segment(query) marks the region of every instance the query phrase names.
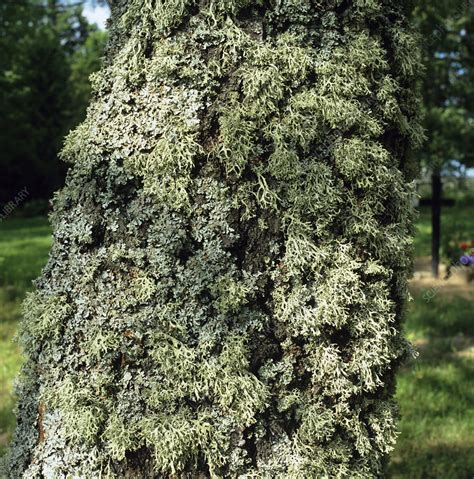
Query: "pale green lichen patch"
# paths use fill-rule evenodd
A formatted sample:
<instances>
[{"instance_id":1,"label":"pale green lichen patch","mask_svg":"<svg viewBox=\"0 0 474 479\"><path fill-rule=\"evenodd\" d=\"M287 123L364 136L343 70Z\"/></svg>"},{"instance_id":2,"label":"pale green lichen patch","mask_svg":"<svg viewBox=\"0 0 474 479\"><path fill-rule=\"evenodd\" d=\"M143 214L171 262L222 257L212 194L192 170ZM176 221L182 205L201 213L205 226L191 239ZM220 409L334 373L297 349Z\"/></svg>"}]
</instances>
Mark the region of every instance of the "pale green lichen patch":
<instances>
[{"instance_id":1,"label":"pale green lichen patch","mask_svg":"<svg viewBox=\"0 0 474 479\"><path fill-rule=\"evenodd\" d=\"M21 328L20 337L22 343L26 351L28 352L29 347L38 342L55 341L59 340L64 329L65 323L68 317L72 313L72 308L65 295L60 295L44 296L39 293L29 293L23 305L23 320Z\"/></svg>"}]
</instances>

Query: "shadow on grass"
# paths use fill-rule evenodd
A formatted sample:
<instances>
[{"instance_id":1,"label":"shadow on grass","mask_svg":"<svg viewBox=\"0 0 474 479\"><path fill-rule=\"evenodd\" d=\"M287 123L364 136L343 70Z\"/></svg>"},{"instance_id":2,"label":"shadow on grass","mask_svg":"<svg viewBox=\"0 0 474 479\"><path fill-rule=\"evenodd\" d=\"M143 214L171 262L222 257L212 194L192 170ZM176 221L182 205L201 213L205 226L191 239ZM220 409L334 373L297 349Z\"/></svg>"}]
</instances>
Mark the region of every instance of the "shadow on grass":
<instances>
[{"instance_id":1,"label":"shadow on grass","mask_svg":"<svg viewBox=\"0 0 474 479\"><path fill-rule=\"evenodd\" d=\"M454 445L450 442L443 443L441 439L434 443L427 442L420 437L420 446L410 449L405 456L405 460L400 460L394 459L391 466L389 477L392 479L472 479L474 474L473 445L465 444Z\"/></svg>"}]
</instances>

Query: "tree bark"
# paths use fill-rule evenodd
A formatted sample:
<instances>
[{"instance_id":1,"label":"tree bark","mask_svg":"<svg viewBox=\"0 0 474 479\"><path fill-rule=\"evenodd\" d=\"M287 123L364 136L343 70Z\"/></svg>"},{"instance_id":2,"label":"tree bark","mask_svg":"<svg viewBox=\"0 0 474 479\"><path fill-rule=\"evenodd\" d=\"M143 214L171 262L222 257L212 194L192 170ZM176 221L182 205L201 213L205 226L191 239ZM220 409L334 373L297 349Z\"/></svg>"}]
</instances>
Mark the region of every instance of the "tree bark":
<instances>
[{"instance_id":1,"label":"tree bark","mask_svg":"<svg viewBox=\"0 0 474 479\"><path fill-rule=\"evenodd\" d=\"M431 205L432 211L432 275L435 279L439 277L440 250L441 238L441 219L442 197L442 183L440 171L437 171L432 174L432 201Z\"/></svg>"},{"instance_id":2,"label":"tree bark","mask_svg":"<svg viewBox=\"0 0 474 479\"><path fill-rule=\"evenodd\" d=\"M86 478L240 478L381 477L396 436L396 406L393 400L395 370L411 349L400 333L411 263L412 209L411 147L421 136L417 115L416 81L419 57L400 2L257 2L230 0L216 2L123 0L114 2L109 45L103 70L92 79L95 93L86 121L67 138L62 157L73 164L64 189L55 197L54 242L49 262L26 304L21 337L28 356L19 387L18 425L8 470L9 477Z\"/></svg>"}]
</instances>

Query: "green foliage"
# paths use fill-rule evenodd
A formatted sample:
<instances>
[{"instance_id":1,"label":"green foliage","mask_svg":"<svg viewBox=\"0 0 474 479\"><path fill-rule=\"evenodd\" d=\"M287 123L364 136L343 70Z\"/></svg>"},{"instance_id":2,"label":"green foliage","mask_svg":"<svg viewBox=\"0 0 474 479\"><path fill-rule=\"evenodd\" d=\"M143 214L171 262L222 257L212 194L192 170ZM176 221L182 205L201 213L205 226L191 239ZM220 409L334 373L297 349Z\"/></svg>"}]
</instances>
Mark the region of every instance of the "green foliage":
<instances>
[{"instance_id":1,"label":"green foliage","mask_svg":"<svg viewBox=\"0 0 474 479\"><path fill-rule=\"evenodd\" d=\"M85 117L87 106L91 96L91 85L90 78L91 74L99 70L107 36L106 32L91 29L87 36L81 45L76 49L72 55L71 60L70 87L72 91L74 105L73 112L74 117L71 123L74 126L80 123Z\"/></svg>"},{"instance_id":2,"label":"green foliage","mask_svg":"<svg viewBox=\"0 0 474 479\"><path fill-rule=\"evenodd\" d=\"M4 2L0 8L0 91L0 106L2 113L0 120L0 148L2 152L1 166L3 173L0 182L0 203L9 202L21 188L27 187L31 198L49 198L55 189L62 185L66 170L58 158L63 136L85 116L85 109L90 96L89 75L99 67L105 35L88 23L82 13L82 6L69 6L54 0L21 0L17 2Z\"/></svg>"},{"instance_id":3,"label":"green foliage","mask_svg":"<svg viewBox=\"0 0 474 479\"><path fill-rule=\"evenodd\" d=\"M428 136L424 149L420 152L424 166L433 171L449 171L453 160L467 166L473 166L473 159L471 145L474 139L474 116L473 63L472 46L474 30L474 23L471 4L462 0L437 0L429 3L417 2L412 16L424 38L423 49L423 60L426 69L423 90L424 126Z\"/></svg>"}]
</instances>

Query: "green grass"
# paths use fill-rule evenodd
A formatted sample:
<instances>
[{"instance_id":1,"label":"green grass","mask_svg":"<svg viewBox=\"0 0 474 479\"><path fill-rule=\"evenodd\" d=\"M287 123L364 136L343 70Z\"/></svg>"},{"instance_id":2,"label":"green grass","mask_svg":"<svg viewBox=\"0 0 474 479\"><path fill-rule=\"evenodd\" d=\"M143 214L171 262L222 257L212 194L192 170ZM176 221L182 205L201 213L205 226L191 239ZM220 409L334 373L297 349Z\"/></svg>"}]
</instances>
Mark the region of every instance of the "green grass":
<instances>
[{"instance_id":1,"label":"green grass","mask_svg":"<svg viewBox=\"0 0 474 479\"><path fill-rule=\"evenodd\" d=\"M410 305L406 330L407 335L417 345L421 356L403 369L399 375L397 394L402 417L400 424L401 433L390 465L390 478L398 479L472 479L474 475L474 349L474 323L472 319L472 302L457 296L446 297L442 288L435 298L428 302L423 299L421 291L414 291L414 300ZM20 352L12 340L18 324L21 300L31 286L31 280L37 277L46 260L50 244L50 229L46 220L42 218L30 219L10 219L0 224L0 454L4 451L14 427L12 383L20 364ZM416 245L418 254L429 255L429 210L421 213L418 225L419 234Z\"/></svg>"},{"instance_id":2,"label":"green grass","mask_svg":"<svg viewBox=\"0 0 474 479\"><path fill-rule=\"evenodd\" d=\"M415 365L401 375L398 382L398 398L401 407L402 419L400 426L401 434L392 461L392 478L471 479L474 474L474 412L473 408L474 392L471 385L474 374L474 363L472 359L456 359L443 354L435 354L434 348L430 354L421 357Z\"/></svg>"},{"instance_id":3,"label":"green grass","mask_svg":"<svg viewBox=\"0 0 474 479\"><path fill-rule=\"evenodd\" d=\"M32 280L37 277L46 261L51 242L50 226L45 218L35 218L31 219L10 219L0 223L0 456L5 450L6 446L10 440L15 421L13 413L14 399L12 392L13 382L21 363L21 356L18 346L13 341L20 315L21 302L27 292L32 286Z\"/></svg>"},{"instance_id":4,"label":"green grass","mask_svg":"<svg viewBox=\"0 0 474 479\"><path fill-rule=\"evenodd\" d=\"M472 315L473 307L472 301L461 297L447 298L443 296L443 292L440 288L439 294L429 301L426 301L423 297L423 290L417 291L413 291L414 300L410 305L406 332L409 339L414 342L422 340L436 340L440 338L450 338L456 336L463 335L474 337L474 323Z\"/></svg>"},{"instance_id":5,"label":"green grass","mask_svg":"<svg viewBox=\"0 0 474 479\"><path fill-rule=\"evenodd\" d=\"M474 292L471 300L458 296L447 295L442 288L430 302L423 299L423 291L413 291L414 299L410 306L406 328L406 334L419 350L419 358L403 369L398 377L397 398L401 409L400 435L397 446L392 456L390 475L393 479L474 479L474 333L473 308ZM456 238L456 242L470 240L474 230L474 218L472 214L474 199L471 184L471 191L461 191L453 188L445 195L456 200L454 208L442 208L442 240L443 248L449 238ZM431 256L431 210L425 206L420 211L417 223L417 234L415 238L415 256Z\"/></svg>"},{"instance_id":6,"label":"green grass","mask_svg":"<svg viewBox=\"0 0 474 479\"><path fill-rule=\"evenodd\" d=\"M21 295L31 287L31 282L40 272L45 263L51 243L51 231L47 219L40 217L29 219L11 219L0 223L0 287L9 289L12 295L16 292Z\"/></svg>"},{"instance_id":7,"label":"green grass","mask_svg":"<svg viewBox=\"0 0 474 479\"><path fill-rule=\"evenodd\" d=\"M474 324L472 320L472 302L458 297L444 298L441 294L427 303L419 292L411 305L406 329L407 335L415 344L420 353L419 358L403 369L398 377L397 397L402 415L400 426L401 433L392 458L391 475L392 479L472 479L474 475Z\"/></svg>"}]
</instances>

